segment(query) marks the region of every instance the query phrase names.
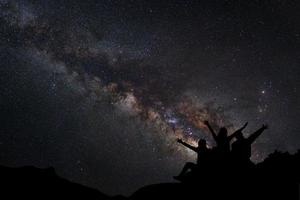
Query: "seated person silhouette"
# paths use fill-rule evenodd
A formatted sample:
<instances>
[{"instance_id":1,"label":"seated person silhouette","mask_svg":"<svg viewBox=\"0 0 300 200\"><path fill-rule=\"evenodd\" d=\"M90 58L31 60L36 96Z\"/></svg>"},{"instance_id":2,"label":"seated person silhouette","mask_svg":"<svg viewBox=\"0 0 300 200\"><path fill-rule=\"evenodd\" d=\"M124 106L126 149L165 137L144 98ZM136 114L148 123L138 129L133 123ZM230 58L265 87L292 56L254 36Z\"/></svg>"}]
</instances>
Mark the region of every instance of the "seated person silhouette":
<instances>
[{"instance_id":1,"label":"seated person silhouette","mask_svg":"<svg viewBox=\"0 0 300 200\"><path fill-rule=\"evenodd\" d=\"M197 164L195 164L191 162L187 162L184 167L180 174L178 176L174 176L175 179L180 180L188 171L189 170L194 171L192 170L197 170L198 167L201 162L201 165L207 163L210 155L209 154L210 150L207 146L206 140L202 139L201 138L198 142L198 146L196 147L182 141L182 139L177 139L177 142L194 151L197 153Z\"/></svg>"},{"instance_id":2,"label":"seated person silhouette","mask_svg":"<svg viewBox=\"0 0 300 200\"><path fill-rule=\"evenodd\" d=\"M217 146L216 147L217 152L223 154L229 154L230 152L230 141L235 137L237 133L242 131L248 124L249 123L245 123L244 126L239 129L229 136L228 135L227 129L224 127L220 128L218 135L216 134L210 125L208 121L204 121L204 123L209 129L212 134L213 137L215 141Z\"/></svg>"},{"instance_id":3,"label":"seated person silhouette","mask_svg":"<svg viewBox=\"0 0 300 200\"><path fill-rule=\"evenodd\" d=\"M232 143L232 155L235 162L238 162L242 164L249 164L251 163L250 159L251 155L251 146L254 141L261 135L264 130L268 128L268 126L266 125L262 125L262 127L246 138L244 137L242 131L237 132L237 134L235 134L236 140L236 141Z\"/></svg>"}]
</instances>

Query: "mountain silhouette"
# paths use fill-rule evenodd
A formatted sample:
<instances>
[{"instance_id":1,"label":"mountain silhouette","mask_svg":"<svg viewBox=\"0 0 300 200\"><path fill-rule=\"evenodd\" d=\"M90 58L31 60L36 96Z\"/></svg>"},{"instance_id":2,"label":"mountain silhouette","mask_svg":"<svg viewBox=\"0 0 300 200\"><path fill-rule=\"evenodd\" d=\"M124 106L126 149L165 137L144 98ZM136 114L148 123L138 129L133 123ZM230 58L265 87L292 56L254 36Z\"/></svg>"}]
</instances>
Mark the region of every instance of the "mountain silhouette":
<instances>
[{"instance_id":1,"label":"mountain silhouette","mask_svg":"<svg viewBox=\"0 0 300 200\"><path fill-rule=\"evenodd\" d=\"M58 176L55 172L54 168L50 168L42 169L30 166L28 166L17 168L13 168L2 166L0 166L0 173L1 199L68 199L91 199L96 200L118 199L122 199L122 196L111 197L102 193L95 189L92 189L76 183L71 182Z\"/></svg>"},{"instance_id":2,"label":"mountain silhouette","mask_svg":"<svg viewBox=\"0 0 300 200\"><path fill-rule=\"evenodd\" d=\"M1 196L10 199L18 198L27 199L95 199L101 200L112 199L159 199L163 198L172 199L260 199L299 199L300 167L300 151L292 155L288 153L284 153L276 151L271 154L262 162L250 167L245 167L229 165L221 165L208 168L202 168L201 170L188 173L185 178L176 183L164 183L146 186L138 190L128 197L120 196L109 196L102 193L97 190L86 187L76 183L71 182L56 175L54 168L41 169L33 167L12 168L8 167L0 166Z\"/></svg>"}]
</instances>

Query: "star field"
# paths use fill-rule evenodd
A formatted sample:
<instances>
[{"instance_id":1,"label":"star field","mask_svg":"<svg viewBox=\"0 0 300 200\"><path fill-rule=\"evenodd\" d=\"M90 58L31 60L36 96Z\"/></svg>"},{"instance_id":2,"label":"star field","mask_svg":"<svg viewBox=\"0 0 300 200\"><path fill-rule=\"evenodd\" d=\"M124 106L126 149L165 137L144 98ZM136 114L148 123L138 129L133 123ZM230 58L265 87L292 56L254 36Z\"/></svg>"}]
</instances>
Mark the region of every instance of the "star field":
<instances>
[{"instance_id":1,"label":"star field","mask_svg":"<svg viewBox=\"0 0 300 200\"><path fill-rule=\"evenodd\" d=\"M300 19L299 12L300 4L296 1L193 1L120 1L116 0L98 1L38 1L0 0L0 115L1 119L0 140L0 164L11 166L33 165L40 167L53 166L59 175L110 194L130 194L138 188L148 184L170 181L186 161L193 161L196 155L176 144L176 138L181 138L195 145L200 138L206 138L210 147L215 144L202 121L209 120L215 129L224 125L231 131L248 121L249 125L244 133L249 134L266 122L270 128L254 143L252 161L261 162L268 154L276 149L293 152L299 148L299 103Z\"/></svg>"}]
</instances>

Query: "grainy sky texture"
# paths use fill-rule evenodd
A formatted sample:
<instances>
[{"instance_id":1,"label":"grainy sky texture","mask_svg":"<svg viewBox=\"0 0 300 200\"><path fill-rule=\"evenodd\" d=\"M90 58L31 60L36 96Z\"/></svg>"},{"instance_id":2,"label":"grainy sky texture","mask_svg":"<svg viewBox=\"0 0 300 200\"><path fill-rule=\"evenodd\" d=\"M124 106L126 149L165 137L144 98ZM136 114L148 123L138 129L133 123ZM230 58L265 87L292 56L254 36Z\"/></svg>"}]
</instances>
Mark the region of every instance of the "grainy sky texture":
<instances>
[{"instance_id":1,"label":"grainy sky texture","mask_svg":"<svg viewBox=\"0 0 300 200\"><path fill-rule=\"evenodd\" d=\"M50 0L36 1L0 0L0 164L11 166L33 165L39 167L53 166L59 175L110 194L129 194L145 184L172 181L172 176L177 174L186 161L192 161L196 158L193 153L176 143L176 138L182 138L194 145L200 137L207 139L210 146L215 145L202 120L209 120L217 131L218 127L225 126L231 131L248 121L249 125L244 134L250 134L266 122L271 127L254 143L252 160L257 162L276 149L293 152L300 146L299 126L300 24L300 1L244 1L240 0L176 1L120 1L107 0L99 1L62 1Z\"/></svg>"}]
</instances>

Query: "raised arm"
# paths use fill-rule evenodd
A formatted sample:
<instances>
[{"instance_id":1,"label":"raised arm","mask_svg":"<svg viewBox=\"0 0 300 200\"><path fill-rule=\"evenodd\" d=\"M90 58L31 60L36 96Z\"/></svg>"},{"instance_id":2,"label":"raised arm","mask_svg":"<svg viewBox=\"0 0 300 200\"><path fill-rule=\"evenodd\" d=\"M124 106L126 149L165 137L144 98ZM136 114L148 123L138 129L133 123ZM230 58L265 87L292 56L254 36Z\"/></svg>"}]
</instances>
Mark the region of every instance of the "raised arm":
<instances>
[{"instance_id":1,"label":"raised arm","mask_svg":"<svg viewBox=\"0 0 300 200\"><path fill-rule=\"evenodd\" d=\"M216 134L210 125L208 121L204 121L204 123L209 129L213 136L214 140L217 140L217 135Z\"/></svg>"},{"instance_id":2,"label":"raised arm","mask_svg":"<svg viewBox=\"0 0 300 200\"><path fill-rule=\"evenodd\" d=\"M262 127L248 137L247 140L251 143L253 143L256 139L256 138L260 136L264 130L268 128L268 126L266 125L262 125Z\"/></svg>"},{"instance_id":3,"label":"raised arm","mask_svg":"<svg viewBox=\"0 0 300 200\"><path fill-rule=\"evenodd\" d=\"M244 127L242 127L234 132L234 133L229 136L228 137L229 140L233 139L239 132L241 132L247 127L248 123L247 121L243 126Z\"/></svg>"},{"instance_id":4,"label":"raised arm","mask_svg":"<svg viewBox=\"0 0 300 200\"><path fill-rule=\"evenodd\" d=\"M177 139L177 142L192 150L196 152L197 150L197 148L189 144L182 141L182 139Z\"/></svg>"}]
</instances>

